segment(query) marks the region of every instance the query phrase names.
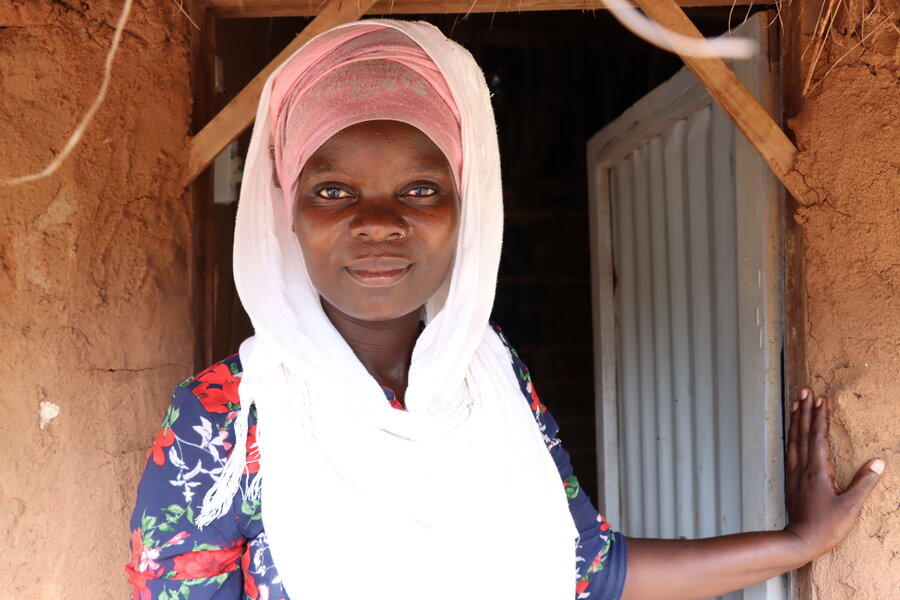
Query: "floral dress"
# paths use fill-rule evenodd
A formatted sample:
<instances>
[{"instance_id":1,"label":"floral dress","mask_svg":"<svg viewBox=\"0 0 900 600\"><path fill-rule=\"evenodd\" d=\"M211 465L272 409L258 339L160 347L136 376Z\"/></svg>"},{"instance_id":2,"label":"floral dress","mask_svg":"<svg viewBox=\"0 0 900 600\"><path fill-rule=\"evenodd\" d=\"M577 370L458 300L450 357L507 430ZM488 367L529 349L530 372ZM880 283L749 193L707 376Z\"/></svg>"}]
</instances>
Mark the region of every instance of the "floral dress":
<instances>
[{"instance_id":1,"label":"floral dress","mask_svg":"<svg viewBox=\"0 0 900 600\"><path fill-rule=\"evenodd\" d=\"M222 470L232 448L234 422L240 408L238 392L242 369L238 355L234 355L178 385L147 459L145 471L139 485L135 510L131 522L132 561L125 567L135 600L289 600L269 551L259 502L246 502L237 494L229 518L221 518L201 531L194 523L204 496ZM579 537L573 575L574 599L615 600L620 597L625 580L626 546L624 537L612 531L603 517L599 515L573 473L568 454L558 439L558 425L539 399L525 365L497 327L510 353L511 368L515 370L523 393L559 471ZM256 415L250 412L245 486L256 476L259 468L259 454L256 443ZM390 389L385 388L386 399L395 409L404 410ZM522 576L541 562L537 556L534 564L522 565Z\"/></svg>"}]
</instances>

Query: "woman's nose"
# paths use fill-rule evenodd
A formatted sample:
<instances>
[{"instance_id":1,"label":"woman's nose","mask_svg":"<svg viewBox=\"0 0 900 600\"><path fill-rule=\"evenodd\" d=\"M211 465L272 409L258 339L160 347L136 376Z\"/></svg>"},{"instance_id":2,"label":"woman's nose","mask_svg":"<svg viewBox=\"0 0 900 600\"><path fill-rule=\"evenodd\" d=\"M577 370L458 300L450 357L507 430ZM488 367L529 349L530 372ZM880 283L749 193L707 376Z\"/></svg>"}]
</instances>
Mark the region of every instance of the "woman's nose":
<instances>
[{"instance_id":1,"label":"woman's nose","mask_svg":"<svg viewBox=\"0 0 900 600\"><path fill-rule=\"evenodd\" d=\"M399 211L380 204L376 206L363 207L356 215L351 223L351 236L358 238L377 242L401 239L407 235L408 226Z\"/></svg>"}]
</instances>

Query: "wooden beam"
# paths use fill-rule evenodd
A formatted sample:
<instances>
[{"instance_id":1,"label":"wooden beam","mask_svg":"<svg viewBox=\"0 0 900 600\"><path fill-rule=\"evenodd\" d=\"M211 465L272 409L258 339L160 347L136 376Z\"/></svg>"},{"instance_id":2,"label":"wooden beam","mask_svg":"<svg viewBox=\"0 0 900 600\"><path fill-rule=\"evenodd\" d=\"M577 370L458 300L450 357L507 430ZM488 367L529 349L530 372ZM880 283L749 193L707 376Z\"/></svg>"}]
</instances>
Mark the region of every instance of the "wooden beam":
<instances>
[{"instance_id":1,"label":"wooden beam","mask_svg":"<svg viewBox=\"0 0 900 600\"><path fill-rule=\"evenodd\" d=\"M193 180L191 187L192 225L195 272L193 277L195 338L194 357L196 371L213 362L213 335L216 323L214 317L215 295L215 264L214 260L215 234L213 215L214 201L214 175L211 169L203 172ZM191 36L193 114L193 128L202 128L215 114L214 90L215 86L216 36L215 32L217 20L211 11L205 9L202 0L190 0L185 6L191 19L198 27L188 25Z\"/></svg>"},{"instance_id":2,"label":"wooden beam","mask_svg":"<svg viewBox=\"0 0 900 600\"><path fill-rule=\"evenodd\" d=\"M720 58L701 58L682 56L682 60L695 74L788 190L796 197L801 195L797 178L787 176L792 172L797 149L765 109L754 97L729 66ZM702 35L674 0L635 0L635 4L649 17L661 25L677 33L698 37Z\"/></svg>"},{"instance_id":3,"label":"wooden beam","mask_svg":"<svg viewBox=\"0 0 900 600\"><path fill-rule=\"evenodd\" d=\"M314 20L310 23L265 67L196 135L191 139L188 149L188 162L184 178L185 184L189 183L212 162L219 153L252 123L255 117L258 101L265 83L270 74L292 54L311 38L320 33L338 25L359 19L377 0L328 0Z\"/></svg>"},{"instance_id":4,"label":"wooden beam","mask_svg":"<svg viewBox=\"0 0 900 600\"><path fill-rule=\"evenodd\" d=\"M379 15L429 14L455 14L568 10L594 10L606 8L601 0L377 0L369 13ZM260 17L311 16L317 14L322 0L207 0L207 7L220 17L235 18ZM717 7L756 4L751 0L678 0L678 4L683 7Z\"/></svg>"},{"instance_id":5,"label":"wooden beam","mask_svg":"<svg viewBox=\"0 0 900 600\"><path fill-rule=\"evenodd\" d=\"M796 198L790 196L785 199L782 218L784 225L784 333L784 398L796 398L801 388L810 381L807 356L808 332L805 245L805 227L797 221L796 216L800 206ZM782 101L785 119L797 116L803 104L802 85L804 80L803 53L817 26L819 7L807 2L791 2L782 6L783 32L779 41ZM811 565L808 564L790 573L791 598L798 600L813 600L815 596L812 578ZM785 402L785 413L790 411L789 402Z\"/></svg>"}]
</instances>

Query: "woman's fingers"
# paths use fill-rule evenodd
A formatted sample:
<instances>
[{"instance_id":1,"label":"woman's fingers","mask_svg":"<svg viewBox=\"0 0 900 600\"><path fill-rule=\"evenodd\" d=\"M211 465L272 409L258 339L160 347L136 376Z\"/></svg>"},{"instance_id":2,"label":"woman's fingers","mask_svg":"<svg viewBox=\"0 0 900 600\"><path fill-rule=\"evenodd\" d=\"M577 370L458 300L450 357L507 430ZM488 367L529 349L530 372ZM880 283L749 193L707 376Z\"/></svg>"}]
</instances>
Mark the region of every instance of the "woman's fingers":
<instances>
[{"instance_id":1,"label":"woman's fingers","mask_svg":"<svg viewBox=\"0 0 900 600\"><path fill-rule=\"evenodd\" d=\"M851 483L842 491L836 486L828 441L828 400L822 396L815 398L811 389L804 387L801 391L799 400L792 405L791 422L788 434L788 450L787 463L788 471L787 502L789 518L788 528L803 540L814 556L835 546L844 538L858 516L865 500L880 478L885 466L882 460L872 460L857 472Z\"/></svg>"},{"instance_id":2,"label":"woman's fingers","mask_svg":"<svg viewBox=\"0 0 900 600\"><path fill-rule=\"evenodd\" d=\"M798 462L798 447L799 412L800 400L795 400L792 404L790 418L790 422L788 434L787 457L787 473L790 475L796 467ZM805 390L801 391L801 399Z\"/></svg>"},{"instance_id":3,"label":"woman's fingers","mask_svg":"<svg viewBox=\"0 0 900 600\"><path fill-rule=\"evenodd\" d=\"M809 442L809 457L811 466L815 469L824 471L832 476L832 468L830 458L830 450L827 437L828 429L828 423L827 419L828 409L828 404L827 400L824 396L820 396L816 401L812 412L811 421L811 428Z\"/></svg>"},{"instance_id":4,"label":"woman's fingers","mask_svg":"<svg viewBox=\"0 0 900 600\"><path fill-rule=\"evenodd\" d=\"M801 469L805 469L808 463L809 453L809 441L811 417L813 402L813 394L809 388L805 388L801 394L801 398L798 418L799 422L797 442L798 448L798 464Z\"/></svg>"}]
</instances>

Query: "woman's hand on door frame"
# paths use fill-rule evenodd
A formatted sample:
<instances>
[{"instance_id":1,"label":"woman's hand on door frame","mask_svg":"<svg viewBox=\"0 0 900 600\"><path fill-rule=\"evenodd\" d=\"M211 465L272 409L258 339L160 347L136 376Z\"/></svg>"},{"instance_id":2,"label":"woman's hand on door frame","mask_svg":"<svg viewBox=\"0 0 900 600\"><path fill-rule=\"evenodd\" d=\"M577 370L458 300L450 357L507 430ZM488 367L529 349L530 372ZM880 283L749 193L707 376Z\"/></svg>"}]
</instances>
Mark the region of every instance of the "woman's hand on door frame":
<instances>
[{"instance_id":1,"label":"woman's hand on door frame","mask_svg":"<svg viewBox=\"0 0 900 600\"><path fill-rule=\"evenodd\" d=\"M787 445L786 490L788 521L785 531L794 535L798 541L798 550L807 558L806 562L834 548L847 534L857 519L866 499L881 477L885 464L881 459L872 459L860 467L849 484L843 490L837 485L828 442L828 399L824 396L815 396L811 388L805 386L800 393L800 398L792 403Z\"/></svg>"},{"instance_id":2,"label":"woman's hand on door frame","mask_svg":"<svg viewBox=\"0 0 900 600\"><path fill-rule=\"evenodd\" d=\"M628 564L623 600L700 600L714 597L761 582L803 565L837 545L847 534L857 519L863 504L884 470L884 462L878 459L868 461L857 473L848 486L842 490L836 485L828 441L828 401L822 396L815 398L811 388L805 387L792 405L786 463L788 524L783 530L755 532L692 540L628 539Z\"/></svg>"}]
</instances>

